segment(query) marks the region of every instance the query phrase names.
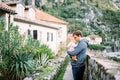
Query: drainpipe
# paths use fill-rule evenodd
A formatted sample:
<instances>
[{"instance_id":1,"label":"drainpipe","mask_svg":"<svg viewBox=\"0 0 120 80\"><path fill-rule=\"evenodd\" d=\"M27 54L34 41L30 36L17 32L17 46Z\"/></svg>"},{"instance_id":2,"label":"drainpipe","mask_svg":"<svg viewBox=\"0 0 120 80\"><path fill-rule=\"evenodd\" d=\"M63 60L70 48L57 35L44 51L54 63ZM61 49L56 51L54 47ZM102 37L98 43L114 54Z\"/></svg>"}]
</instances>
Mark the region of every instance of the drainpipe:
<instances>
[{"instance_id":1,"label":"drainpipe","mask_svg":"<svg viewBox=\"0 0 120 80\"><path fill-rule=\"evenodd\" d=\"M11 13L9 13L8 18L8 23L7 30L9 30L10 23L11 21L10 22L11 15L10 17Z\"/></svg>"},{"instance_id":2,"label":"drainpipe","mask_svg":"<svg viewBox=\"0 0 120 80\"><path fill-rule=\"evenodd\" d=\"M35 0L32 0L32 7L35 7Z\"/></svg>"},{"instance_id":3,"label":"drainpipe","mask_svg":"<svg viewBox=\"0 0 120 80\"><path fill-rule=\"evenodd\" d=\"M9 13L8 21L8 25L10 25L10 19L11 17Z\"/></svg>"}]
</instances>

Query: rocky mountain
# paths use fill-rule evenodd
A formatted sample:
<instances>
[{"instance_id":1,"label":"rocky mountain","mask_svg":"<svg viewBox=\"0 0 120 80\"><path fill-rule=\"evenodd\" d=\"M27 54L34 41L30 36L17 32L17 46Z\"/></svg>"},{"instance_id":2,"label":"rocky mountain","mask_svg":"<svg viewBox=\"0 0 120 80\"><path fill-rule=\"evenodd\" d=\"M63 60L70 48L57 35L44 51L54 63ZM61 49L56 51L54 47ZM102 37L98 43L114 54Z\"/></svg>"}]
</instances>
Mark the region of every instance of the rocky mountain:
<instances>
[{"instance_id":1,"label":"rocky mountain","mask_svg":"<svg viewBox=\"0 0 120 80\"><path fill-rule=\"evenodd\" d=\"M116 4L114 5L118 7L119 9L120 7L120 0L110 0L114 3L112 4Z\"/></svg>"},{"instance_id":2,"label":"rocky mountain","mask_svg":"<svg viewBox=\"0 0 120 80\"><path fill-rule=\"evenodd\" d=\"M101 29L101 30L104 34L104 39L113 40L111 39L118 40L120 39L120 31L119 33L120 27L120 8L118 4L120 4L120 0L87 0L88 4L87 2L87 7L88 5L93 9L89 9L90 11L88 12L93 12L91 11L95 12L93 13L95 16L95 18L89 23L93 22L94 25L92 25L98 28Z\"/></svg>"}]
</instances>

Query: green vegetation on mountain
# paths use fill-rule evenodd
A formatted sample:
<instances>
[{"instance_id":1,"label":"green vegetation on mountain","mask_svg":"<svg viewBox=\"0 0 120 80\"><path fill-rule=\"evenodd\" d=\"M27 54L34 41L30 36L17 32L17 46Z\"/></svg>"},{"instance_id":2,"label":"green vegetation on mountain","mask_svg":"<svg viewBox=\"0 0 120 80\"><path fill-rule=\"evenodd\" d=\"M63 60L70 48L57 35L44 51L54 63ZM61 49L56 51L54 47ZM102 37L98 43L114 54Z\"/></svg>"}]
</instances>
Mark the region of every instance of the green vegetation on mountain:
<instances>
[{"instance_id":1,"label":"green vegetation on mountain","mask_svg":"<svg viewBox=\"0 0 120 80\"><path fill-rule=\"evenodd\" d=\"M46 4L41 7L43 11L44 11L50 14L59 18L68 22L69 22L68 28L68 32L72 33L74 31L80 29L84 31L82 32L86 35L90 34L87 32L87 27L86 29L85 24L82 20L85 16L86 7L85 6L81 4L79 0L65 0L62 4L62 2L55 3L54 1L50 1L46 3Z\"/></svg>"},{"instance_id":2,"label":"green vegetation on mountain","mask_svg":"<svg viewBox=\"0 0 120 80\"><path fill-rule=\"evenodd\" d=\"M88 1L88 5L89 3L90 5L98 8L102 10L108 10L106 9L112 10L116 10L114 5L113 4L111 0L86 0Z\"/></svg>"},{"instance_id":3,"label":"green vegetation on mountain","mask_svg":"<svg viewBox=\"0 0 120 80\"><path fill-rule=\"evenodd\" d=\"M87 0L89 5L92 5L90 6L95 7L101 10L103 15L103 17L102 18L98 18L103 22L105 23L103 24L107 24L110 29L108 32L110 33L106 35L111 36L111 38L117 39L120 38L120 9L118 6L117 8L117 4L116 6L114 2L111 1L113 0ZM120 1L118 1L119 2L120 4Z\"/></svg>"}]
</instances>

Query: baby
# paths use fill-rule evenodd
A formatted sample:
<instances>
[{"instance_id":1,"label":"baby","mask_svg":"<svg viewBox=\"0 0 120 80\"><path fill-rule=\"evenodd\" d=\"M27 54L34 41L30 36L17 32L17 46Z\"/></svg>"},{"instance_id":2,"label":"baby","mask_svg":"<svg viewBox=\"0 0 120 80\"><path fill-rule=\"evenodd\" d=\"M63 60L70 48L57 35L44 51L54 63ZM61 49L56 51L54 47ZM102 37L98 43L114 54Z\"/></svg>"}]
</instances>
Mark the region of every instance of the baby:
<instances>
[{"instance_id":1,"label":"baby","mask_svg":"<svg viewBox=\"0 0 120 80\"><path fill-rule=\"evenodd\" d=\"M68 51L73 51L77 45L76 46L75 41L73 37L70 38L70 43L67 45ZM77 61L77 56L75 54L74 56L70 56L71 58L72 59L76 61Z\"/></svg>"}]
</instances>

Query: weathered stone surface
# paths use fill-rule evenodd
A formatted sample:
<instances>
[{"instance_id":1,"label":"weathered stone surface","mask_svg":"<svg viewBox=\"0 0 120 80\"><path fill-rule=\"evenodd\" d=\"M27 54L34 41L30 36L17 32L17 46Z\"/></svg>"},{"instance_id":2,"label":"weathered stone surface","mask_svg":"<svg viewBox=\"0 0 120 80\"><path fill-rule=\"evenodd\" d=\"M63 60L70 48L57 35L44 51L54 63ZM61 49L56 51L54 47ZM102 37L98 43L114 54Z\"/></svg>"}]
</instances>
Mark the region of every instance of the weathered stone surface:
<instances>
[{"instance_id":1,"label":"weathered stone surface","mask_svg":"<svg viewBox=\"0 0 120 80\"><path fill-rule=\"evenodd\" d=\"M27 77L23 80L33 80L32 77Z\"/></svg>"},{"instance_id":2,"label":"weathered stone surface","mask_svg":"<svg viewBox=\"0 0 120 80\"><path fill-rule=\"evenodd\" d=\"M120 75L116 75L114 76L116 80L120 80Z\"/></svg>"},{"instance_id":3,"label":"weathered stone surface","mask_svg":"<svg viewBox=\"0 0 120 80\"><path fill-rule=\"evenodd\" d=\"M88 79L86 80L120 80L120 63L110 60L109 60L105 58L100 55L100 56L94 54L97 53L97 52L94 52L91 51L87 53L87 63L88 61L87 65L86 74L87 72L87 77ZM98 54L99 52L98 50L98 52Z\"/></svg>"}]
</instances>

